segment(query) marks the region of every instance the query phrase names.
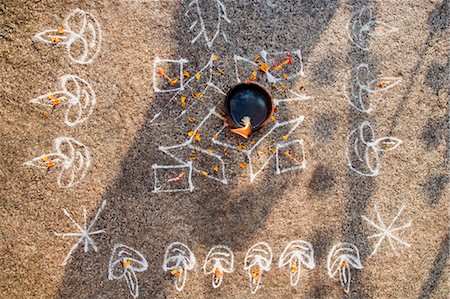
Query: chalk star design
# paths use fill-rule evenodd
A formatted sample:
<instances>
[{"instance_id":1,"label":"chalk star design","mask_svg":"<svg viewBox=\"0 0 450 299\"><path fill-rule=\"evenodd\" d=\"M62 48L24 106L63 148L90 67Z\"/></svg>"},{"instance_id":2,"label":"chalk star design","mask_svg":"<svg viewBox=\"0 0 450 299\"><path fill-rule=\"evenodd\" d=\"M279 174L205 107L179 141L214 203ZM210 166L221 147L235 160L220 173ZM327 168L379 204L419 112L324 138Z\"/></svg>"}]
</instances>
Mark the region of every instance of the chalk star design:
<instances>
[{"instance_id":1,"label":"chalk star design","mask_svg":"<svg viewBox=\"0 0 450 299\"><path fill-rule=\"evenodd\" d=\"M78 241L73 245L69 252L66 256L62 264L62 266L66 265L73 252L75 251L82 242L84 242L84 253L89 251L89 244L96 253L99 250L91 236L103 233L106 231L102 229L102 230L91 231L91 229L94 225L98 218L100 214L106 205L106 199L100 207L91 223L87 227L87 216L86 210L87 209L83 208L83 226L77 223L66 209L63 209L64 214L67 216L79 231L80 232L62 233L53 233L57 236L66 237L79 237Z\"/></svg>"},{"instance_id":2,"label":"chalk star design","mask_svg":"<svg viewBox=\"0 0 450 299\"><path fill-rule=\"evenodd\" d=\"M407 248L411 247L410 243L405 242L395 235L395 233L401 230L411 227L412 223L411 221L405 224L398 227L393 227L395 223L407 205L403 205L399 211L387 228L376 206L375 207L375 211L378 223L378 224L374 223L366 217L362 215L362 218L375 228L381 232L368 237L368 239L379 238L377 242L374 246L374 250L372 252L370 256L373 256L378 250L384 239L387 238L392 249L397 256L399 255L394 240Z\"/></svg>"}]
</instances>

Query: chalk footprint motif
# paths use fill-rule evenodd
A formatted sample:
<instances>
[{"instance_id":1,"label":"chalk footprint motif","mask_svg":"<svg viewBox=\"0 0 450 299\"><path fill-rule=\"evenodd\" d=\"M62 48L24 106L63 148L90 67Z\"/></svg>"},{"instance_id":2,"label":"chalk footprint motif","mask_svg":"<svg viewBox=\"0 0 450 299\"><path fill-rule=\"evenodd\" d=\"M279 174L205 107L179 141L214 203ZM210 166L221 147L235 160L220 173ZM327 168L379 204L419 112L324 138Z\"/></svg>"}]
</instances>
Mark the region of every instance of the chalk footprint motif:
<instances>
[{"instance_id":1,"label":"chalk footprint motif","mask_svg":"<svg viewBox=\"0 0 450 299\"><path fill-rule=\"evenodd\" d=\"M290 267L290 283L292 287L296 287L299 281L303 266L311 270L315 268L314 255L314 251L312 245L308 242L301 240L294 240L287 245L284 250L279 259L278 267L281 268L288 266Z\"/></svg>"},{"instance_id":2,"label":"chalk footprint motif","mask_svg":"<svg viewBox=\"0 0 450 299\"><path fill-rule=\"evenodd\" d=\"M57 91L48 93L31 100L31 103L40 105L54 109L61 107L64 109L64 123L71 127L78 125L86 121L92 114L94 110L96 102L96 96L90 84L83 79L77 76L68 74L61 77L60 80L60 89Z\"/></svg>"},{"instance_id":3,"label":"chalk footprint motif","mask_svg":"<svg viewBox=\"0 0 450 299\"><path fill-rule=\"evenodd\" d=\"M381 168L381 152L391 151L398 147L403 142L399 139L394 137L384 137L375 139L375 134L371 125L367 120L358 126L355 130L351 131L347 138L347 155L348 165L350 169L359 174L365 176L377 176Z\"/></svg>"},{"instance_id":4,"label":"chalk footprint motif","mask_svg":"<svg viewBox=\"0 0 450 299\"><path fill-rule=\"evenodd\" d=\"M226 246L220 245L216 245L210 249L205 259L203 270L205 275L212 275L212 284L213 288L217 288L222 284L223 278L224 273L232 273L234 270L234 255L230 248Z\"/></svg>"},{"instance_id":5,"label":"chalk footprint motif","mask_svg":"<svg viewBox=\"0 0 450 299\"><path fill-rule=\"evenodd\" d=\"M80 9L75 9L64 19L63 26L55 29L46 30L37 34L33 38L34 41L52 45L62 45L66 46L67 52L70 60L76 63L83 64L88 64L93 62L100 52L102 40L102 34L99 23L93 15Z\"/></svg>"},{"instance_id":6,"label":"chalk footprint motif","mask_svg":"<svg viewBox=\"0 0 450 299\"><path fill-rule=\"evenodd\" d=\"M357 67L356 71L357 75L356 74L357 85L355 94L353 91L350 95L349 103L356 109L361 112L367 113L371 113L373 109L372 105L367 97L371 94L380 92L385 91L397 85L401 82L401 78L395 77L382 77L371 80L368 78L371 76L371 72L367 64L362 63Z\"/></svg>"},{"instance_id":7,"label":"chalk footprint motif","mask_svg":"<svg viewBox=\"0 0 450 299\"><path fill-rule=\"evenodd\" d=\"M338 275L340 283L343 288L344 292L348 294L350 290L351 278L351 268L358 269L362 269L363 267L360 260L360 256L358 248L354 244L348 243L337 243L331 250L327 258L327 268L329 277L334 278Z\"/></svg>"},{"instance_id":8,"label":"chalk footprint motif","mask_svg":"<svg viewBox=\"0 0 450 299\"><path fill-rule=\"evenodd\" d=\"M265 242L258 242L249 249L246 254L244 262L244 270L247 271L250 281L251 293L255 294L261 286L261 282L264 271L270 271L271 268L272 258L273 257L271 247Z\"/></svg>"},{"instance_id":9,"label":"chalk footprint motif","mask_svg":"<svg viewBox=\"0 0 450 299\"><path fill-rule=\"evenodd\" d=\"M206 43L207 47L211 49L217 37L221 34L226 42L228 42L228 38L223 30L223 22L231 23L227 15L226 8L222 2L218 0L212 0L206 1L211 3L211 7L215 7L215 11L204 11L199 2L199 0L194 0L189 3L189 8L184 15L188 17L190 13L194 13L196 15L196 19L191 24L188 31L198 30L198 34L191 40L191 44L194 44L202 35ZM217 20L210 27L205 21L205 16L217 16ZM204 6L208 7L207 5Z\"/></svg>"},{"instance_id":10,"label":"chalk footprint motif","mask_svg":"<svg viewBox=\"0 0 450 299\"><path fill-rule=\"evenodd\" d=\"M174 283L177 291L180 292L183 290L187 279L187 271L193 269L195 265L196 261L195 257L193 253L188 246L182 243L178 242L172 242L167 248L164 256L163 269L165 272L170 271L170 273L175 279Z\"/></svg>"},{"instance_id":11,"label":"chalk footprint motif","mask_svg":"<svg viewBox=\"0 0 450 299\"><path fill-rule=\"evenodd\" d=\"M108 280L121 280L125 279L126 281L131 295L136 299L139 295L139 288L138 281L136 273L146 271L148 268L148 263L145 257L141 253L130 247L122 244L116 244L113 249L110 257L108 269Z\"/></svg>"},{"instance_id":12,"label":"chalk footprint motif","mask_svg":"<svg viewBox=\"0 0 450 299\"><path fill-rule=\"evenodd\" d=\"M354 14L348 24L348 36L351 42L356 46L364 51L368 51L369 47L367 39L371 36L382 36L390 34L394 32L398 31L398 29L387 24L383 22L376 20L373 16L372 7L364 7Z\"/></svg>"},{"instance_id":13,"label":"chalk footprint motif","mask_svg":"<svg viewBox=\"0 0 450 299\"><path fill-rule=\"evenodd\" d=\"M91 165L91 157L90 150L82 143L70 137L66 137L62 136L55 139L53 143L53 152L39 156L22 164L25 166L29 166L44 169L48 172L53 169L59 169L57 177L57 186L64 188L69 188L80 183L86 177Z\"/></svg>"}]
</instances>

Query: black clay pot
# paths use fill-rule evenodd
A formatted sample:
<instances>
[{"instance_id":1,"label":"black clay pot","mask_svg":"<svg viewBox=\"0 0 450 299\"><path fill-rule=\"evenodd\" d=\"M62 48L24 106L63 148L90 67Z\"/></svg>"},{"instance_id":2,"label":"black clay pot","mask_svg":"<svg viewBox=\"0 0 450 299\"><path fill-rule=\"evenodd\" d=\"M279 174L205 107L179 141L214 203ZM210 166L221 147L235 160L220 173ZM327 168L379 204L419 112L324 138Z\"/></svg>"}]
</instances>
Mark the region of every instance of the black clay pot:
<instances>
[{"instance_id":1,"label":"black clay pot","mask_svg":"<svg viewBox=\"0 0 450 299\"><path fill-rule=\"evenodd\" d=\"M230 89L226 96L225 103L225 109L228 121L232 128L238 128L244 126L242 119L247 116L250 117L251 127L252 131L256 131L265 126L271 117L274 109L274 105L272 97L269 91L265 87L258 83L250 81L245 81L247 82L239 83Z\"/></svg>"}]
</instances>

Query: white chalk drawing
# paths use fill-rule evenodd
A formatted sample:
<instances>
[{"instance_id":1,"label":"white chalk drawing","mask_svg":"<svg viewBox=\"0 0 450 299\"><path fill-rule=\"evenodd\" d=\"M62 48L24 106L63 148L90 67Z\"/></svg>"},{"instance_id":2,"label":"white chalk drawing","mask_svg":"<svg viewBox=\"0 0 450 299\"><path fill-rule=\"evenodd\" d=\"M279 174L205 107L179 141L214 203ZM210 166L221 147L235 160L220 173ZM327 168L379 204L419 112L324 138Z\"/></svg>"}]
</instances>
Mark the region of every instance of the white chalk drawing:
<instances>
[{"instance_id":1,"label":"white chalk drawing","mask_svg":"<svg viewBox=\"0 0 450 299\"><path fill-rule=\"evenodd\" d=\"M120 280L125 279L129 289L131 295L136 299L139 295L139 287L137 278L136 273L146 271L148 268L148 263L145 257L141 253L134 249L128 246L121 244L115 244L112 250L112 253L109 260L108 273L108 280Z\"/></svg>"},{"instance_id":2,"label":"white chalk drawing","mask_svg":"<svg viewBox=\"0 0 450 299\"><path fill-rule=\"evenodd\" d=\"M64 213L78 230L78 232L64 233L53 233L57 236L65 238L73 238L71 237L79 238L77 242L73 245L63 261L62 266L66 265L68 260L81 243L85 244L84 245L84 251L86 254L89 250L90 245L95 252L99 251L97 246L92 238L92 236L104 233L105 229L92 231L92 229L98 219L100 214L106 206L106 200L102 202L102 203L95 216L88 226L87 223L87 213L85 208L83 208L83 224L77 223L71 215L66 209L62 209Z\"/></svg>"},{"instance_id":3,"label":"white chalk drawing","mask_svg":"<svg viewBox=\"0 0 450 299\"><path fill-rule=\"evenodd\" d=\"M380 153L393 150L399 146L402 142L400 139L393 137L384 137L376 139L374 131L372 127L368 121L364 121L354 130L348 135L346 145L347 149L346 151L348 164L349 168L360 175L367 176L377 176L381 168L381 160Z\"/></svg>"},{"instance_id":4,"label":"white chalk drawing","mask_svg":"<svg viewBox=\"0 0 450 299\"><path fill-rule=\"evenodd\" d=\"M69 188L82 182L82 181L86 176L90 168L91 162L91 157L90 150L82 143L70 137L66 137L62 136L55 139L53 143L53 152L36 157L31 160L24 163L23 165L46 169L48 173L52 169L59 169L57 180L57 186L64 188Z\"/></svg>"},{"instance_id":5,"label":"white chalk drawing","mask_svg":"<svg viewBox=\"0 0 450 299\"><path fill-rule=\"evenodd\" d=\"M351 19L348 24L348 36L351 42L356 46L361 49L365 51L369 50L368 38L375 36L384 36L392 33L398 31L398 29L387 24L383 22L376 20L373 16L372 11L372 7L364 7L353 15Z\"/></svg>"},{"instance_id":6,"label":"white chalk drawing","mask_svg":"<svg viewBox=\"0 0 450 299\"><path fill-rule=\"evenodd\" d=\"M362 269L363 267L360 260L360 256L358 248L354 244L348 243L337 243L331 250L328 255L327 260L327 268L329 277L334 278L339 275L340 284L343 288L344 292L348 294L350 290L351 278L351 268Z\"/></svg>"},{"instance_id":7,"label":"white chalk drawing","mask_svg":"<svg viewBox=\"0 0 450 299\"><path fill-rule=\"evenodd\" d=\"M215 2L210 6L205 6L208 8L214 5L215 9L214 11L203 11L206 9L201 7L199 0L192 0L189 5L189 9L186 11L185 16L189 16L192 11L196 16L196 20L192 22L189 28L189 31L192 31L197 28L198 34L191 40L191 44L193 44L201 37L203 37L206 43L207 47L211 49L217 37L221 34L226 42L228 42L228 38L223 30L223 22L231 23L227 15L226 8L222 1L218 0L210 0L210 2ZM217 16L215 23L211 28L207 28L204 18L206 16Z\"/></svg>"},{"instance_id":8,"label":"white chalk drawing","mask_svg":"<svg viewBox=\"0 0 450 299\"><path fill-rule=\"evenodd\" d=\"M276 151L270 154L267 159L258 170L253 163L254 161L253 156L258 154L258 149L260 145L265 139L270 138L273 134L273 132L280 128L291 126L290 130L288 132L285 136L285 138L288 138L304 120L304 116L298 116L300 117L283 122L279 122L276 120L273 125L266 134L265 134L248 149L244 149L238 152L233 145L225 142L218 139L212 139L213 144L214 143L228 148L232 151L236 153L241 153L245 154L248 160L249 169L250 175L249 173L250 182L253 182L260 173L269 163L276 154ZM225 125L214 135L219 136L224 133L228 126ZM291 170L298 169L302 169L302 165L299 165L297 169L294 165ZM284 148L283 143L275 145L280 148ZM282 173L281 167L279 173ZM289 170L283 169L287 171Z\"/></svg>"},{"instance_id":9,"label":"white chalk drawing","mask_svg":"<svg viewBox=\"0 0 450 299\"><path fill-rule=\"evenodd\" d=\"M234 54L235 72L237 82L248 81L248 76L243 77L241 73L241 69L240 65L244 64L252 69L260 69L263 64L269 68L264 72L268 82L272 84L278 83L284 79L290 81L294 80L300 77L304 76L302 57L301 50L278 52L270 52L263 50L260 53L262 61L259 62L250 60L246 58Z\"/></svg>"},{"instance_id":10,"label":"white chalk drawing","mask_svg":"<svg viewBox=\"0 0 450 299\"><path fill-rule=\"evenodd\" d=\"M185 86L184 85L184 78L183 74L184 70L184 64L188 63L188 60L184 59L175 60L169 59L161 59L156 57L154 61L153 68L153 85L154 91L159 93L166 92L172 92L177 91L184 90ZM165 68L162 67L167 65L177 70L173 73L178 77L169 77L165 72ZM173 88L166 88L160 85L162 80L157 79L161 77L166 80L162 82L170 81L173 85L169 84Z\"/></svg>"},{"instance_id":11,"label":"white chalk drawing","mask_svg":"<svg viewBox=\"0 0 450 299\"><path fill-rule=\"evenodd\" d=\"M64 121L66 125L73 127L86 121L91 115L93 113L96 102L96 96L90 84L86 81L75 75L65 75L60 78L60 89L56 91L48 93L31 100L31 103L45 106L53 109L61 107L65 110L64 117Z\"/></svg>"},{"instance_id":12,"label":"white chalk drawing","mask_svg":"<svg viewBox=\"0 0 450 299\"><path fill-rule=\"evenodd\" d=\"M279 259L278 267L281 268L288 266L290 267L290 283L292 287L296 287L299 281L303 266L311 270L315 268L314 256L314 252L313 247L311 243L301 240L294 240L289 243L285 248L282 253Z\"/></svg>"},{"instance_id":13,"label":"white chalk drawing","mask_svg":"<svg viewBox=\"0 0 450 299\"><path fill-rule=\"evenodd\" d=\"M67 52L70 60L76 63L83 64L87 64L92 63L99 53L101 48L102 38L102 34L99 23L93 15L80 9L75 9L64 19L63 26L56 29L46 30L37 34L33 38L34 41L52 45L62 45L66 46Z\"/></svg>"},{"instance_id":14,"label":"white chalk drawing","mask_svg":"<svg viewBox=\"0 0 450 299\"><path fill-rule=\"evenodd\" d=\"M300 170L304 170L306 167L306 162L304 152L304 144L303 140L298 139L285 143L277 144L275 153L276 157L276 174L284 173L289 171ZM292 149L297 147L301 148L300 149L300 153L293 153Z\"/></svg>"},{"instance_id":15,"label":"white chalk drawing","mask_svg":"<svg viewBox=\"0 0 450 299\"><path fill-rule=\"evenodd\" d=\"M186 59L176 60L163 60L159 59L155 60L153 73L154 87L155 92L175 92L171 98L167 101L162 108L158 109L156 113L152 118L150 122L153 125L161 125L178 119L188 112L190 108L196 105L199 98L201 98L211 89L224 95L225 94L222 90L212 83L213 79L213 64L217 57L213 54L212 54L207 64L204 66L197 72L185 81L184 82L183 68L183 64L188 62ZM180 79L176 82L180 82L178 88L163 90L156 86L155 83L160 75L158 73L158 69L157 65L164 61L165 62L172 62L180 65ZM189 99L185 101L184 106L180 108L179 102L184 90L189 89L189 92L192 88L191 86L200 81L196 78L201 78L200 80L204 80L203 78L206 78L206 82L201 85L201 90L198 91L194 97L190 96ZM163 112L167 112L173 110L174 106L182 110L175 117L163 115ZM169 81L175 79L168 78Z\"/></svg>"},{"instance_id":16,"label":"white chalk drawing","mask_svg":"<svg viewBox=\"0 0 450 299\"><path fill-rule=\"evenodd\" d=\"M260 287L262 278L264 271L268 272L271 268L272 258L273 257L271 247L265 242L258 242L249 249L246 254L244 261L244 270L247 271L250 281L251 293L255 294Z\"/></svg>"},{"instance_id":17,"label":"white chalk drawing","mask_svg":"<svg viewBox=\"0 0 450 299\"><path fill-rule=\"evenodd\" d=\"M373 110L369 97L370 94L376 93L387 90L397 85L401 82L401 78L395 77L382 77L371 80L369 79L371 76L371 72L368 65L363 63L357 66L356 73L356 81L357 88L356 93L351 92L350 96L349 103L356 109L361 112L367 113L371 113Z\"/></svg>"},{"instance_id":18,"label":"white chalk drawing","mask_svg":"<svg viewBox=\"0 0 450 299\"><path fill-rule=\"evenodd\" d=\"M207 115L199 124L195 130L192 131L195 133L191 136L184 142L180 144L171 146L159 146L159 150L166 154L177 161L183 165L188 165L189 162L192 162L192 170L197 173L201 174L205 177L218 181L224 184L228 183L225 173L225 164L221 156L215 153L210 152L194 144L196 134L204 124L214 116L219 118L223 120L223 118L220 114L216 113L214 108L212 108ZM215 161L214 165L218 165L219 168L218 171L211 173L205 173L205 171L194 166L197 161L187 161L183 159L172 153L172 150L181 149L184 148L189 151L197 151L203 155Z\"/></svg>"},{"instance_id":19,"label":"white chalk drawing","mask_svg":"<svg viewBox=\"0 0 450 299\"><path fill-rule=\"evenodd\" d=\"M193 253L188 246L182 243L178 242L172 242L167 248L165 252L163 266L162 266L164 271L169 271L175 278L175 286L177 291L181 292L185 286L186 281L187 277L187 271L193 269L196 263L196 259Z\"/></svg>"},{"instance_id":20,"label":"white chalk drawing","mask_svg":"<svg viewBox=\"0 0 450 299\"><path fill-rule=\"evenodd\" d=\"M363 219L369 223L372 227L376 228L379 232L368 237L369 241L371 239L378 238L378 239L370 256L372 256L376 254L381 244L383 243L384 239L387 239L392 249L397 257L399 254L394 242L397 242L401 245L407 248L411 247L410 243L405 242L395 235L395 233L408 228L412 226L412 222L410 221L402 225L397 227L393 227L395 223L398 219L405 208L407 206L403 204L394 218L388 226L386 226L376 206L374 207L378 224L370 220L366 216L362 216Z\"/></svg>"},{"instance_id":21,"label":"white chalk drawing","mask_svg":"<svg viewBox=\"0 0 450 299\"><path fill-rule=\"evenodd\" d=\"M163 165L153 164L152 168L154 171L154 188L153 192L157 193L164 192L182 192L187 191L192 192L194 188L192 181L192 161L188 161L186 165ZM170 175L166 175L163 181L161 181L161 177L166 173Z\"/></svg>"},{"instance_id":22,"label":"white chalk drawing","mask_svg":"<svg viewBox=\"0 0 450 299\"><path fill-rule=\"evenodd\" d=\"M223 280L224 273L232 273L234 270L234 255L230 248L226 246L220 245L216 245L211 248L206 257L204 262L203 271L205 275L212 275L212 284L213 288L218 288L221 284Z\"/></svg>"}]
</instances>

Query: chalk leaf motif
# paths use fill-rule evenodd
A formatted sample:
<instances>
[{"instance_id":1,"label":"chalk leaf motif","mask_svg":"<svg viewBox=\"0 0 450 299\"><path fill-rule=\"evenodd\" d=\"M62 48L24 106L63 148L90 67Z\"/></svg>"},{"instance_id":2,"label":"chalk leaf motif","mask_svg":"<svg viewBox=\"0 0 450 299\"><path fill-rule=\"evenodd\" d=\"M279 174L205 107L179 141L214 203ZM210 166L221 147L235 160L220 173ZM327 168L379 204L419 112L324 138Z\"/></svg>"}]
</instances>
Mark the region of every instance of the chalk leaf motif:
<instances>
[{"instance_id":1,"label":"chalk leaf motif","mask_svg":"<svg viewBox=\"0 0 450 299\"><path fill-rule=\"evenodd\" d=\"M377 149L375 150L380 151L384 152L393 150L403 143L403 141L397 138L393 137L383 137L378 139L377 139L375 143L372 145Z\"/></svg>"},{"instance_id":2,"label":"chalk leaf motif","mask_svg":"<svg viewBox=\"0 0 450 299\"><path fill-rule=\"evenodd\" d=\"M64 188L69 188L80 183L86 177L91 165L91 157L90 150L82 143L70 137L66 137L62 136L55 139L53 143L53 153L44 154L26 162L22 165L47 169L48 172L52 168L59 169L57 177L57 186Z\"/></svg>"},{"instance_id":3,"label":"chalk leaf motif","mask_svg":"<svg viewBox=\"0 0 450 299\"><path fill-rule=\"evenodd\" d=\"M206 276L212 274L212 284L213 288L217 288L222 284L223 278L224 273L232 273L234 270L234 255L230 248L226 246L220 245L216 245L211 248L206 257L204 262L203 271Z\"/></svg>"},{"instance_id":4,"label":"chalk leaf motif","mask_svg":"<svg viewBox=\"0 0 450 299\"><path fill-rule=\"evenodd\" d=\"M365 86L362 88L364 89L370 93L374 93L387 90L397 85L401 82L401 78L393 77L382 77L374 80L370 82Z\"/></svg>"},{"instance_id":5,"label":"chalk leaf motif","mask_svg":"<svg viewBox=\"0 0 450 299\"><path fill-rule=\"evenodd\" d=\"M148 268L148 263L145 257L140 253L134 249L128 246L121 244L116 244L113 249L109 262L108 273L108 280L120 280L124 279L127 283L130 292L133 297L136 298L139 296L139 287L136 272L145 272Z\"/></svg>"},{"instance_id":6,"label":"chalk leaf motif","mask_svg":"<svg viewBox=\"0 0 450 299\"><path fill-rule=\"evenodd\" d=\"M172 242L167 248L165 252L163 266L162 266L164 271L170 271L175 278L175 286L177 291L180 292L183 290L187 279L187 271L193 269L196 263L196 259L193 253L188 246L182 243L178 242Z\"/></svg>"},{"instance_id":7,"label":"chalk leaf motif","mask_svg":"<svg viewBox=\"0 0 450 299\"><path fill-rule=\"evenodd\" d=\"M288 266L290 267L290 283L292 287L296 287L299 281L302 271L302 267L305 267L311 270L311 269L315 268L314 255L314 251L311 243L301 240L294 240L287 245L281 255L279 259L278 267L281 268Z\"/></svg>"},{"instance_id":8,"label":"chalk leaf motif","mask_svg":"<svg viewBox=\"0 0 450 299\"><path fill-rule=\"evenodd\" d=\"M263 274L264 271L270 271L271 267L272 259L272 251L268 243L264 242L258 242L251 247L247 252L244 261L244 270L247 271L250 281L251 293L255 294L260 287Z\"/></svg>"},{"instance_id":9,"label":"chalk leaf motif","mask_svg":"<svg viewBox=\"0 0 450 299\"><path fill-rule=\"evenodd\" d=\"M102 36L100 25L93 15L80 9L74 9L64 20L62 28L46 30L36 34L33 38L35 41L47 44L56 45L62 45L66 46L67 52L69 57L73 62L81 64L88 64L93 62L93 61L99 53L101 48ZM72 49L72 45L76 43L81 43L81 53L77 53Z\"/></svg>"},{"instance_id":10,"label":"chalk leaf motif","mask_svg":"<svg viewBox=\"0 0 450 299\"><path fill-rule=\"evenodd\" d=\"M360 260L360 256L358 248L354 244L350 243L338 243L331 249L327 258L327 266L328 274L330 278L336 278L337 274L339 277L340 283L343 288L344 292L348 294L350 290L351 278L351 268L362 269L363 267Z\"/></svg>"},{"instance_id":11,"label":"chalk leaf motif","mask_svg":"<svg viewBox=\"0 0 450 299\"><path fill-rule=\"evenodd\" d=\"M69 126L73 127L82 123L88 119L92 114L94 110L96 102L96 96L90 84L80 77L73 75L65 75L60 78L60 90L58 91L48 93L31 100L31 103L53 108L55 108L55 99L62 102L57 106L61 106L65 109L64 116L64 123Z\"/></svg>"},{"instance_id":12,"label":"chalk leaf motif","mask_svg":"<svg viewBox=\"0 0 450 299\"><path fill-rule=\"evenodd\" d=\"M189 9L185 12L185 16L189 16L189 15L193 9L197 19L190 24L189 31L193 31L195 28L199 28L198 33L191 41L191 44L194 44L202 35L205 40L207 46L210 50L212 48L215 40L221 34L226 42L228 42L228 38L223 30L222 22L232 23L229 18L228 18L225 5L219 0L210 0L210 2L214 2L210 5L205 5L206 8L210 8L215 7L215 11L210 11L206 10L200 5L199 0L194 0L189 3ZM205 22L204 17L205 15L212 16L217 14L217 19L212 26L208 26Z\"/></svg>"}]
</instances>

